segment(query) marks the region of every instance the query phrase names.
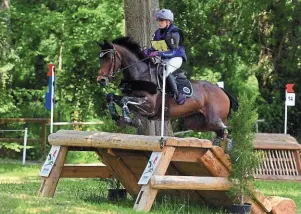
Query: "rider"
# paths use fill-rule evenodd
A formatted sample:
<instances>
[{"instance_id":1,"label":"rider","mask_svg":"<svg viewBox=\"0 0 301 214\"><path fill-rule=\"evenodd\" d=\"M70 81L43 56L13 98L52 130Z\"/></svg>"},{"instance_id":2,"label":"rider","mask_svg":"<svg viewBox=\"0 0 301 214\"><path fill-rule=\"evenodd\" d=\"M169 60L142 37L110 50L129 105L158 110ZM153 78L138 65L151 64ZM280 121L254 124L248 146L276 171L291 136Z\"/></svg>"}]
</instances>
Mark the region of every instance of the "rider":
<instances>
[{"instance_id":1,"label":"rider","mask_svg":"<svg viewBox=\"0 0 301 214\"><path fill-rule=\"evenodd\" d=\"M174 76L172 73L181 67L183 60L187 62L187 58L183 44L184 39L182 31L173 24L174 16L171 10L167 9L160 9L156 14L156 19L158 23L159 27L155 32L153 37L153 41L164 41L167 46L166 50L158 50L152 44L152 48L147 49L144 51L146 55L153 57L160 56L166 64L167 82L170 86L172 91L173 91L175 102L180 105L185 104L186 96L178 91L176 81Z\"/></svg>"}]
</instances>

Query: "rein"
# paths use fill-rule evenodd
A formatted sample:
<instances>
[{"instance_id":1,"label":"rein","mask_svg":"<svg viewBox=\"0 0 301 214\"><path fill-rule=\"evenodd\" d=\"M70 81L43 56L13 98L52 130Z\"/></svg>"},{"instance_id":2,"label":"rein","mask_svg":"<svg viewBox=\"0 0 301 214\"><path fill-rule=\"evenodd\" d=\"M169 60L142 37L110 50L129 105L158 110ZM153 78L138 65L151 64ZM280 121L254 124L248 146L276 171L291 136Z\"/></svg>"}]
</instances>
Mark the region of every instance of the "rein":
<instances>
[{"instance_id":1,"label":"rein","mask_svg":"<svg viewBox=\"0 0 301 214\"><path fill-rule=\"evenodd\" d=\"M112 64L114 64L114 67L111 75L104 75L102 76L109 77L113 77L118 73L139 63L149 59L150 58L152 58L149 56L141 60L136 61L133 63L127 66L122 68L116 69L116 56L120 61L122 65L122 58L120 58L114 46L113 44L113 49L106 49L100 52L99 58L101 58L105 56L107 54L112 52L114 53L113 58L110 65L109 71L111 71L112 67Z\"/></svg>"}]
</instances>

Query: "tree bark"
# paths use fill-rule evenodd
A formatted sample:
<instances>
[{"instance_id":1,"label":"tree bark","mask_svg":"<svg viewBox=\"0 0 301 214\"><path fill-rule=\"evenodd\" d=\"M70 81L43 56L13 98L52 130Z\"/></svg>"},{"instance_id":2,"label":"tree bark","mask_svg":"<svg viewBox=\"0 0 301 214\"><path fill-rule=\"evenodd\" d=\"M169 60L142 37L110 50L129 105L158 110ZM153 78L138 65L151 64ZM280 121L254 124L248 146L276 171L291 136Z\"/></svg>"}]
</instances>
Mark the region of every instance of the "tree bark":
<instances>
[{"instance_id":1,"label":"tree bark","mask_svg":"<svg viewBox=\"0 0 301 214\"><path fill-rule=\"evenodd\" d=\"M1 8L5 10L9 8L10 6L10 0L3 0L2 3Z\"/></svg>"},{"instance_id":2,"label":"tree bark","mask_svg":"<svg viewBox=\"0 0 301 214\"><path fill-rule=\"evenodd\" d=\"M149 47L150 45L151 38L153 34L157 27L155 17L155 13L159 8L159 4L158 0L139 0L141 1L133 0L124 0L125 26L126 24L126 35L131 37L140 44L141 47ZM137 128L137 134L148 135L161 135L161 121L159 120L151 121L146 118L139 115L134 115L141 119L142 126ZM171 126L170 119L164 123L164 136L172 136L173 134Z\"/></svg>"}]
</instances>

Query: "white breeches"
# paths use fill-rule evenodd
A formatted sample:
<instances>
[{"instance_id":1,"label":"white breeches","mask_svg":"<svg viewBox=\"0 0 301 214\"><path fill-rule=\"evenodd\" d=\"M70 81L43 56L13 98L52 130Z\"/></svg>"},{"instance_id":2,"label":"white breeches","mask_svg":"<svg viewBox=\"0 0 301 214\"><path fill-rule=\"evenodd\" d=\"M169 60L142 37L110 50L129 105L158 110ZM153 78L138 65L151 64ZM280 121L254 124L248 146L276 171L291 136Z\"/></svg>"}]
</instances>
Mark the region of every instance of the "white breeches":
<instances>
[{"instance_id":1,"label":"white breeches","mask_svg":"<svg viewBox=\"0 0 301 214\"><path fill-rule=\"evenodd\" d=\"M181 57L173 57L175 58L165 59L164 60L165 64L166 62L166 77L171 73L172 73L176 70L180 68L183 62L183 58Z\"/></svg>"}]
</instances>

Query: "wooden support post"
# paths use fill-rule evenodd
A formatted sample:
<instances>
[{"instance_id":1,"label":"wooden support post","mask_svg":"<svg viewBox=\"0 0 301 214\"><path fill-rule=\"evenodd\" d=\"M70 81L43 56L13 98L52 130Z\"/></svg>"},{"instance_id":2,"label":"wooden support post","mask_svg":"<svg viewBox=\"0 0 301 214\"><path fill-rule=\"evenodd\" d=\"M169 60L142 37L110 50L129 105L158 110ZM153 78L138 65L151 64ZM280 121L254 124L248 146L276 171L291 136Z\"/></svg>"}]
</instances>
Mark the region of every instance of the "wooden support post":
<instances>
[{"instance_id":1,"label":"wooden support post","mask_svg":"<svg viewBox=\"0 0 301 214\"><path fill-rule=\"evenodd\" d=\"M221 147L215 146L214 146L211 148L210 149L213 153L223 164L229 171L231 164L230 156L224 152L224 151Z\"/></svg>"},{"instance_id":2,"label":"wooden support post","mask_svg":"<svg viewBox=\"0 0 301 214\"><path fill-rule=\"evenodd\" d=\"M217 158L215 156L209 149L199 160L199 163L201 163L205 165L208 170L213 176L218 177L227 177L229 174L229 172L225 165Z\"/></svg>"},{"instance_id":3,"label":"wooden support post","mask_svg":"<svg viewBox=\"0 0 301 214\"><path fill-rule=\"evenodd\" d=\"M272 209L272 205L268 198L264 196L261 192L255 189L253 191L254 195L253 195L254 197L251 201L250 199L246 202L252 204L252 206L251 208L253 213L270 213Z\"/></svg>"},{"instance_id":4,"label":"wooden support post","mask_svg":"<svg viewBox=\"0 0 301 214\"><path fill-rule=\"evenodd\" d=\"M155 189L166 189L199 190L207 190L222 191L229 190L231 186L231 184L228 180L227 178L221 177L208 177L186 176L160 176L156 175L151 178L151 187Z\"/></svg>"},{"instance_id":5,"label":"wooden support post","mask_svg":"<svg viewBox=\"0 0 301 214\"><path fill-rule=\"evenodd\" d=\"M57 186L57 184L61 176L61 174L65 161L66 156L68 151L68 147L61 146L58 156L50 173L48 177L43 177L40 189L38 194L41 196L46 197L53 197Z\"/></svg>"},{"instance_id":6,"label":"wooden support post","mask_svg":"<svg viewBox=\"0 0 301 214\"><path fill-rule=\"evenodd\" d=\"M147 185L143 185L139 193L135 203L134 208L137 211L146 211L146 212L150 210L157 194L158 193L158 189L153 189L151 186L151 182L149 181ZM163 151L159 162L155 170L153 175L165 175L166 172L171 160L175 150L175 148L173 147L166 146Z\"/></svg>"},{"instance_id":7,"label":"wooden support post","mask_svg":"<svg viewBox=\"0 0 301 214\"><path fill-rule=\"evenodd\" d=\"M113 156L109 153L108 153L107 149L97 149L97 153L101 158L104 163L111 169L112 173L114 176L116 178L121 182L124 187L132 196L136 196L138 194L139 190L138 180L132 172L128 167L123 161L122 159L117 156Z\"/></svg>"}]
</instances>

